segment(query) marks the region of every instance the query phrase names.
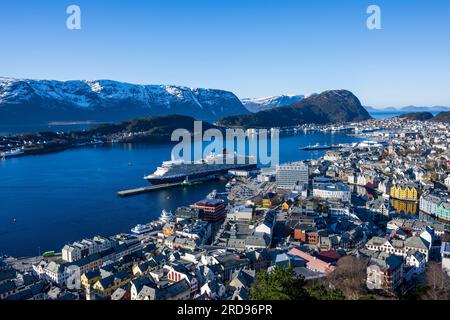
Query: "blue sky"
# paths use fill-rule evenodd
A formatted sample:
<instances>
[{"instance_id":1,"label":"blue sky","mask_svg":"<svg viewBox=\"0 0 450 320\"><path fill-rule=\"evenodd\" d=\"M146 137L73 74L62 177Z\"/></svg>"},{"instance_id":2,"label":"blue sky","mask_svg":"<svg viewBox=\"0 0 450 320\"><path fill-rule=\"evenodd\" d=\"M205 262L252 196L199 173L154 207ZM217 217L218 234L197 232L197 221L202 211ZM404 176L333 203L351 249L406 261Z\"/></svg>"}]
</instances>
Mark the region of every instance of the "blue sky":
<instances>
[{"instance_id":1,"label":"blue sky","mask_svg":"<svg viewBox=\"0 0 450 320\"><path fill-rule=\"evenodd\" d=\"M411 105L450 105L450 0L375 0L371 1L353 0L338 1L328 0L146 0L109 1L99 0L47 0L33 1L16 0L0 3L0 75L11 77L66 80L71 79L107 79L148 84L176 84L194 87L209 87L231 90L240 97L259 97L280 94L303 94L341 88L353 91L364 104L378 107ZM66 7L71 4L80 5L82 14L82 30L71 30L66 29ZM382 30L367 30L366 25L366 9L371 4L380 5L382 12Z\"/></svg>"}]
</instances>

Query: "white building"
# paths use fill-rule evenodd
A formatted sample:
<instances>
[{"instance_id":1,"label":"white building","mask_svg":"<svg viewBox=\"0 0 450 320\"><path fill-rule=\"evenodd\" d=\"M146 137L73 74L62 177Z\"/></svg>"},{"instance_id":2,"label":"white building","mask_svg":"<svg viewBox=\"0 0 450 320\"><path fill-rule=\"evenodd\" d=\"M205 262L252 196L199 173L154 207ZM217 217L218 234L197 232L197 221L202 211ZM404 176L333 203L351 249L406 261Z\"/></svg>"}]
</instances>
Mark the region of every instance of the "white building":
<instances>
[{"instance_id":1,"label":"white building","mask_svg":"<svg viewBox=\"0 0 450 320\"><path fill-rule=\"evenodd\" d=\"M425 254L420 252L416 250L411 250L407 255L405 260L407 264L405 264L408 269L408 271L406 275L405 276L407 280L410 280L414 275L418 275L424 273L426 268L426 258Z\"/></svg>"},{"instance_id":2,"label":"white building","mask_svg":"<svg viewBox=\"0 0 450 320\"><path fill-rule=\"evenodd\" d=\"M39 278L44 279L55 284L59 286L63 286L66 282L70 274L66 270L66 265L61 264L53 261L47 262L43 260L41 262L33 266L33 271L37 274Z\"/></svg>"},{"instance_id":3,"label":"white building","mask_svg":"<svg viewBox=\"0 0 450 320\"><path fill-rule=\"evenodd\" d=\"M233 206L229 211L227 214L227 220L231 221L246 222L250 222L252 219L253 213L253 209L245 206Z\"/></svg>"},{"instance_id":4,"label":"white building","mask_svg":"<svg viewBox=\"0 0 450 320\"><path fill-rule=\"evenodd\" d=\"M351 191L349 186L343 183L337 182L339 183L318 183L314 184L313 189L313 197L315 198L331 200L336 200L344 202L351 202Z\"/></svg>"},{"instance_id":5,"label":"white building","mask_svg":"<svg viewBox=\"0 0 450 320\"><path fill-rule=\"evenodd\" d=\"M441 248L442 266L443 270L447 271L450 277L450 243L446 242L443 242Z\"/></svg>"},{"instance_id":6,"label":"white building","mask_svg":"<svg viewBox=\"0 0 450 320\"><path fill-rule=\"evenodd\" d=\"M424 193L420 198L420 210L430 215L435 216L437 215L437 209L442 202L443 201L439 196L427 193Z\"/></svg>"},{"instance_id":7,"label":"white building","mask_svg":"<svg viewBox=\"0 0 450 320\"><path fill-rule=\"evenodd\" d=\"M112 247L113 241L109 239L99 236L97 236L92 239L86 239L70 244L64 246L62 250L62 260L69 262L74 262L88 256L108 249Z\"/></svg>"},{"instance_id":8,"label":"white building","mask_svg":"<svg viewBox=\"0 0 450 320\"><path fill-rule=\"evenodd\" d=\"M298 163L293 163L278 165L276 171L276 181L278 189L289 190L293 190L296 185L308 185L309 181L309 170L308 166L301 162L296 162Z\"/></svg>"},{"instance_id":9,"label":"white building","mask_svg":"<svg viewBox=\"0 0 450 320\"><path fill-rule=\"evenodd\" d=\"M383 238L377 237L373 237L367 242L365 246L367 250L373 251L384 252L406 258L410 251L417 251L424 254L427 262L429 257L429 251L432 245L427 240L422 237L411 237L404 240L390 240Z\"/></svg>"}]
</instances>

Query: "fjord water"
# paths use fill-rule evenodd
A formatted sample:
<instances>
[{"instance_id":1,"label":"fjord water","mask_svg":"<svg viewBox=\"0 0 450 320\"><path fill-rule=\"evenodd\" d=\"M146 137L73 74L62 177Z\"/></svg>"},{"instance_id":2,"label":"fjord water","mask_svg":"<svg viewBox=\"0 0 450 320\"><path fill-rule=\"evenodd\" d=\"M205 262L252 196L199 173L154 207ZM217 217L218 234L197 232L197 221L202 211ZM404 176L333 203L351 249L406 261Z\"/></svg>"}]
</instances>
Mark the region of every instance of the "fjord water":
<instances>
[{"instance_id":1,"label":"fjord water","mask_svg":"<svg viewBox=\"0 0 450 320\"><path fill-rule=\"evenodd\" d=\"M127 232L138 223L145 223L158 218L162 209L173 210L179 206L188 205L203 198L212 190L224 191L224 182L214 182L201 184L185 188L170 189L127 198L120 198L115 194L120 190L147 185L143 175L152 173L162 161L170 159L172 145L136 144L116 144L105 146L100 145L69 150L57 153L16 158L0 161L0 253L16 256L33 256L48 250L59 251L64 244L84 238L99 235L107 236L122 232ZM317 143L324 144L350 143L358 139L342 133L324 133L316 132L280 138L280 161L285 162L317 158L323 155L325 151L306 152L298 150L299 147Z\"/></svg>"}]
</instances>

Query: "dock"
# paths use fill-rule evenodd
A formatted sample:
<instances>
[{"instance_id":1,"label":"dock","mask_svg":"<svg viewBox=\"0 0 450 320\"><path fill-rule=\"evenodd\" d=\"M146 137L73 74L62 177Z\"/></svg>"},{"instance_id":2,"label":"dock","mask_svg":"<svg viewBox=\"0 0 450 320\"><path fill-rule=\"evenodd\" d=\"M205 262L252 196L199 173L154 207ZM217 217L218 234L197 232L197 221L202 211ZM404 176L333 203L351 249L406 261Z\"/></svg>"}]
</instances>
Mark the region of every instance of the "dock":
<instances>
[{"instance_id":1,"label":"dock","mask_svg":"<svg viewBox=\"0 0 450 320\"><path fill-rule=\"evenodd\" d=\"M121 197L126 197L143 194L148 193L155 191L161 190L178 187L182 185L179 181L178 183L171 183L156 185L125 190L117 192L117 195Z\"/></svg>"},{"instance_id":2,"label":"dock","mask_svg":"<svg viewBox=\"0 0 450 320\"><path fill-rule=\"evenodd\" d=\"M154 185L132 189L124 190L117 192L118 197L126 197L143 194L161 190L179 187L185 186L186 187L192 186L198 184L205 182L217 180L219 177L213 176L206 177L188 181L190 183L186 185L182 182L168 183L164 184Z\"/></svg>"}]
</instances>

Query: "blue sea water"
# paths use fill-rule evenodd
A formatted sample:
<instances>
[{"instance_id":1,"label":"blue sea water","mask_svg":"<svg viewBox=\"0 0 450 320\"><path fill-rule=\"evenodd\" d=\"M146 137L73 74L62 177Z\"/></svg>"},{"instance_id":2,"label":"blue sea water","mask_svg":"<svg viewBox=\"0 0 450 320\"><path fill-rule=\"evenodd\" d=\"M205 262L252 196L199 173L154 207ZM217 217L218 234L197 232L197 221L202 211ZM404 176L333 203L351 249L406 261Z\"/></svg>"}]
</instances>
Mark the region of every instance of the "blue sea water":
<instances>
[{"instance_id":1,"label":"blue sea water","mask_svg":"<svg viewBox=\"0 0 450 320\"><path fill-rule=\"evenodd\" d=\"M127 232L138 223L145 223L158 218L162 209L173 210L182 205L188 205L203 198L212 190L224 191L224 182L214 182L197 185L187 188L181 188L159 191L143 195L126 198L117 198L116 191L147 185L143 175L152 173L161 162L170 158L172 145L133 144L117 144L106 146L100 145L69 150L57 153L16 158L0 161L0 253L16 256L30 256L49 250L59 251L64 244L88 237L99 235L108 236L122 232ZM327 144L349 143L359 139L342 133L310 133L280 138L280 161L285 162L311 159L323 156L325 151L306 152L297 149L314 143Z\"/></svg>"}]
</instances>

